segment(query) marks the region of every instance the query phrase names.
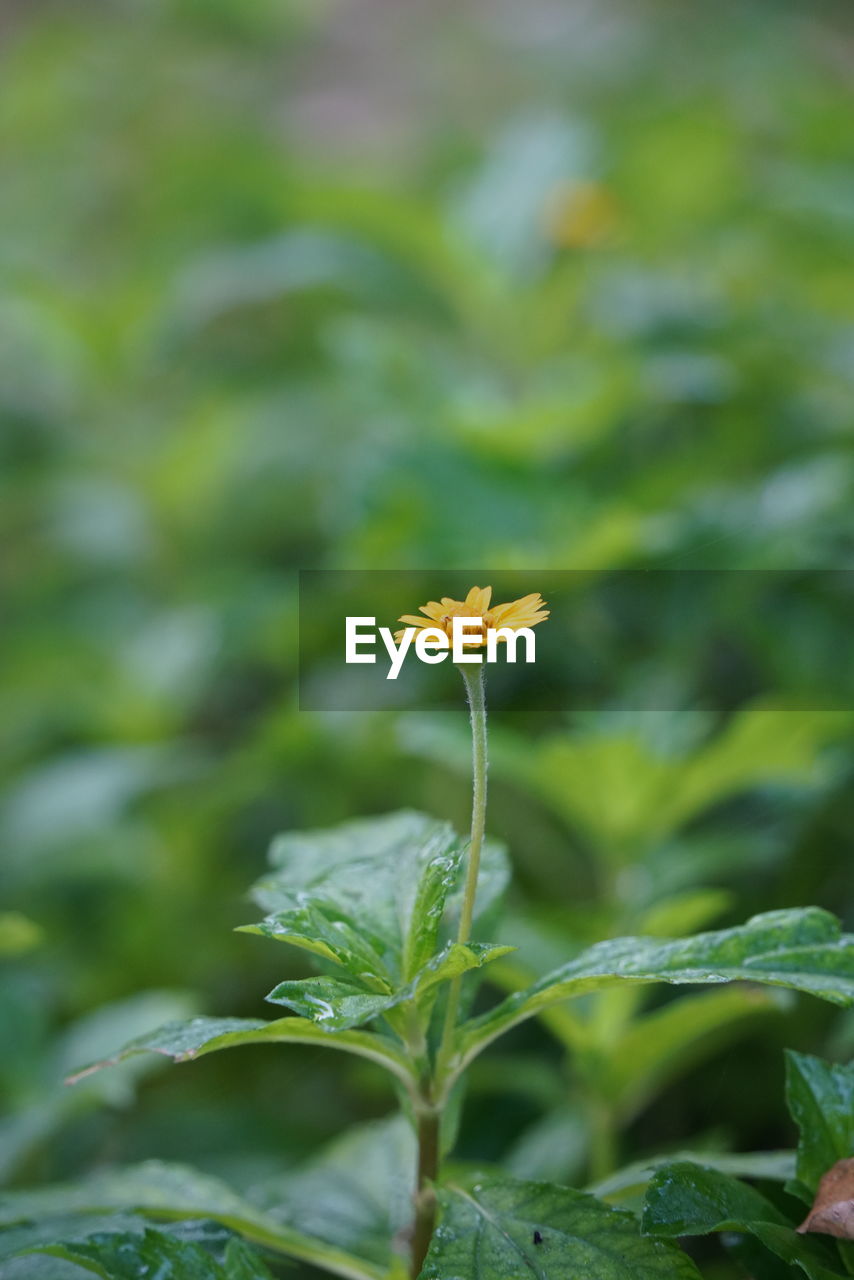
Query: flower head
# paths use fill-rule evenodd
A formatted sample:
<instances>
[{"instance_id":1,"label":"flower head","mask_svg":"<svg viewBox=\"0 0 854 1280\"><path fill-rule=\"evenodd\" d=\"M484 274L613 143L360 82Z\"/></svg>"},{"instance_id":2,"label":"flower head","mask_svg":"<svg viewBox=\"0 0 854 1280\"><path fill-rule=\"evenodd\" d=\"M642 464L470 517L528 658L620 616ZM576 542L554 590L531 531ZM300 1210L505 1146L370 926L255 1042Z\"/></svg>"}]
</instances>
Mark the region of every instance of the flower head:
<instances>
[{"instance_id":1,"label":"flower head","mask_svg":"<svg viewBox=\"0 0 854 1280\"><path fill-rule=\"evenodd\" d=\"M453 618L458 617L481 618L481 632L479 637L473 627L467 632L465 647L481 647L486 644L487 631L503 628L515 630L533 626L549 617L549 611L544 608L545 603L539 593L533 593L514 601L490 607L492 588L471 587L464 602L445 597L439 602L431 601L420 608L421 617L414 615L403 615L397 620L417 629L437 628L452 638ZM405 633L403 629L395 633L395 640L400 641ZM499 641L506 640L505 636L498 636Z\"/></svg>"}]
</instances>

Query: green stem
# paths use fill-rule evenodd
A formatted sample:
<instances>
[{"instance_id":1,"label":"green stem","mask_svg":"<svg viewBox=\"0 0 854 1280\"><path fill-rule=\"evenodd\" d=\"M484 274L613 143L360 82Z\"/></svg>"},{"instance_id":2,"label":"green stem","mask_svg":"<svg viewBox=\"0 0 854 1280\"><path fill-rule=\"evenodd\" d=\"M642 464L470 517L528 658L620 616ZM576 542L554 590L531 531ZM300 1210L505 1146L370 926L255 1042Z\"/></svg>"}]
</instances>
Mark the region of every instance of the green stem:
<instances>
[{"instance_id":1,"label":"green stem","mask_svg":"<svg viewBox=\"0 0 854 1280\"><path fill-rule=\"evenodd\" d=\"M417 1280L423 1267L436 1224L436 1199L434 1185L438 1177L440 1153L440 1111L430 1108L420 1112L418 1119L418 1162L415 1201L415 1215L412 1234L411 1259L410 1273L413 1280Z\"/></svg>"},{"instance_id":2,"label":"green stem","mask_svg":"<svg viewBox=\"0 0 854 1280\"><path fill-rule=\"evenodd\" d=\"M460 668L467 692L472 733L472 766L473 788L471 830L466 880L457 940L461 944L467 943L471 934L485 825L487 790L487 742L485 684L482 664L475 666L464 666ZM450 983L442 1041L439 1052L439 1064L446 1064L458 1018L462 979L460 974Z\"/></svg>"},{"instance_id":3,"label":"green stem","mask_svg":"<svg viewBox=\"0 0 854 1280\"><path fill-rule=\"evenodd\" d=\"M418 1113L418 1161L411 1257L411 1278L416 1280L422 1270L436 1224L436 1200L434 1186L439 1174L441 1113L445 1095L440 1083L446 1071L458 1018L461 987L461 975L450 982L444 1027L433 1080L423 1081L423 1095ZM487 765L486 712L483 666L471 664L460 667L466 688L471 717L473 752L473 794L471 831L464 893L457 938L462 945L468 942L471 933L485 824Z\"/></svg>"}]
</instances>

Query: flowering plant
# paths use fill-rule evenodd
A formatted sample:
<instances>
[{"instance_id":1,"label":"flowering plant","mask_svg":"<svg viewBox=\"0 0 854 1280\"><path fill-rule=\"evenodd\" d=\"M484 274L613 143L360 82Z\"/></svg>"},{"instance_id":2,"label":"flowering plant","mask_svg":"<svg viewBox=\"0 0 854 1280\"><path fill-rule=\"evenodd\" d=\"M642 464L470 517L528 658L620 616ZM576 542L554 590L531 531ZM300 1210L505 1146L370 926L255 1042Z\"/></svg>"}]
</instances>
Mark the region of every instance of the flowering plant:
<instances>
[{"instance_id":1,"label":"flowering plant","mask_svg":"<svg viewBox=\"0 0 854 1280\"><path fill-rule=\"evenodd\" d=\"M208 1016L169 1024L83 1071L80 1076L147 1050L182 1061L245 1044L308 1045L362 1058L388 1075L400 1114L281 1186L243 1198L214 1179L179 1166L148 1165L97 1176L75 1187L5 1197L6 1221L20 1221L42 1208L66 1215L58 1235L29 1245L116 1280L156 1273L172 1280L254 1280L269 1274L254 1246L353 1280L514 1280L531 1275L551 1280L697 1277L697 1266L672 1237L731 1229L752 1235L786 1267L797 1264L814 1280L844 1274L837 1244L797 1235L793 1224L714 1159L615 1172L594 1191L516 1178L496 1167L475 1174L448 1161L469 1067L495 1041L530 1018L569 1019L567 1003L611 989L627 994L646 984L700 985L738 983L794 989L843 1006L854 1004L854 938L842 936L835 918L816 908L765 913L738 927L673 939L645 936L604 939L494 1003L474 1005L479 979L514 949L489 939L509 874L504 848L486 838L487 722L483 665L461 665L472 726L472 817L467 839L430 816L405 810L320 831L286 833L272 844L272 870L253 889L263 917L243 930L298 948L309 957L318 972L278 983L266 998L289 1012L271 1021ZM810 1201L834 1157L850 1156L850 1114L833 1105L833 1098L854 1084L842 1071L793 1055L789 1099L796 1116L824 1108L829 1116L819 1141L806 1125L796 1164L744 1156L737 1172L766 1177L793 1176L795 1193ZM482 618L481 644L491 628L535 626L549 615L539 594L491 607L491 588L472 587L464 602L445 597L399 619L410 626L447 628L460 613ZM227 1242L216 1258L173 1224L212 1218L225 1229ZM590 1063L590 1024L569 1021L574 1049ZM643 1218L617 1204L649 1183ZM385 1191L374 1203L362 1193L362 1182L381 1169ZM811 1232L839 1219L823 1203L803 1226ZM673 1018L661 1046L644 1043L647 1059L680 1042ZM97 1215L97 1228L69 1230L68 1213ZM174 1225L140 1231L130 1213ZM122 1211L111 1231L103 1223L108 1210ZM330 1198L327 1176L338 1189Z\"/></svg>"}]
</instances>

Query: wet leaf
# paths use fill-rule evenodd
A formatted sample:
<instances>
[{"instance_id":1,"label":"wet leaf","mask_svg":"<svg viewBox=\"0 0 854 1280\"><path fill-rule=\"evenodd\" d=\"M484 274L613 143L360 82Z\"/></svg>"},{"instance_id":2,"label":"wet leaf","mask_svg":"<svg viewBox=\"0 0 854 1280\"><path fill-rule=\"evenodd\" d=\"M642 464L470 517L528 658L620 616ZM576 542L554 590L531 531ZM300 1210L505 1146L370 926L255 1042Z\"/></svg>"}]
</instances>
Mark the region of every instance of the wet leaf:
<instances>
[{"instance_id":1,"label":"wet leaf","mask_svg":"<svg viewBox=\"0 0 854 1280\"><path fill-rule=\"evenodd\" d=\"M699 1275L692 1261L672 1243L643 1238L634 1215L610 1207L588 1194L547 1183L519 1181L506 1177L481 1182L470 1189L450 1187L441 1192L442 1215L421 1274L423 1280L529 1280L533 1276L548 1280L636 1280L693 1280Z\"/></svg>"},{"instance_id":2,"label":"wet leaf","mask_svg":"<svg viewBox=\"0 0 854 1280\"><path fill-rule=\"evenodd\" d=\"M414 811L402 811L319 830L288 833L277 838L270 851L275 870L255 885L253 898L270 913L259 923L243 929L292 943L344 968L350 981L374 993L397 990L414 979L432 958L438 946L444 920L447 928L453 918L463 862L464 844L449 825ZM493 845L485 851L477 907L481 914L506 882L506 863L502 851Z\"/></svg>"},{"instance_id":3,"label":"wet leaf","mask_svg":"<svg viewBox=\"0 0 854 1280\"><path fill-rule=\"evenodd\" d=\"M833 1064L813 1056L788 1051L786 1055L786 1095L788 1108L799 1129L796 1176L789 1188L810 1204L822 1178L832 1165L854 1153L854 1065Z\"/></svg>"},{"instance_id":4,"label":"wet leaf","mask_svg":"<svg viewBox=\"0 0 854 1280\"><path fill-rule=\"evenodd\" d=\"M270 1002L284 1005L330 1031L346 1030L361 1025L409 1001L421 1001L440 984L507 954L513 947L475 943L463 944L451 943L429 961L406 985L387 995L367 994L355 984L323 977L286 981L278 985L267 997Z\"/></svg>"},{"instance_id":5,"label":"wet leaf","mask_svg":"<svg viewBox=\"0 0 854 1280\"><path fill-rule=\"evenodd\" d=\"M641 1226L645 1234L675 1238L686 1236L725 1232L749 1233L779 1259L804 1271L810 1280L834 1280L847 1274L833 1246L799 1235L784 1215L759 1192L722 1172L697 1164L676 1162L657 1170L647 1189Z\"/></svg>"},{"instance_id":6,"label":"wet leaf","mask_svg":"<svg viewBox=\"0 0 854 1280\"><path fill-rule=\"evenodd\" d=\"M514 1026L550 1006L591 991L624 983L712 984L734 981L749 981L801 990L842 1006L854 1004L854 937L841 934L838 920L818 908L769 912L754 917L742 926L669 941L643 937L611 939L593 946L581 955L462 1027L456 1039L461 1063L467 1063L490 1042Z\"/></svg>"},{"instance_id":7,"label":"wet leaf","mask_svg":"<svg viewBox=\"0 0 854 1280\"><path fill-rule=\"evenodd\" d=\"M130 1211L160 1220L214 1219L252 1242L321 1267L352 1280L379 1280L377 1270L325 1242L316 1240L252 1205L220 1180L186 1166L150 1160L139 1165L104 1171L76 1183L50 1186L30 1191L13 1191L0 1196L0 1225L12 1225L55 1215L93 1215L111 1210ZM73 1246L85 1251L91 1244L90 1239ZM38 1248L47 1248L43 1241Z\"/></svg>"},{"instance_id":8,"label":"wet leaf","mask_svg":"<svg viewBox=\"0 0 854 1280\"><path fill-rule=\"evenodd\" d=\"M107 1280L144 1280L148 1275L160 1280L270 1280L270 1273L255 1253L240 1240L229 1240L223 1262L219 1262L200 1245L187 1241L180 1241L153 1229L147 1229L142 1235L111 1232L93 1235L83 1240L37 1245L31 1252L48 1254L72 1263Z\"/></svg>"},{"instance_id":9,"label":"wet leaf","mask_svg":"<svg viewBox=\"0 0 854 1280\"><path fill-rule=\"evenodd\" d=\"M331 1034L321 1026L304 1018L284 1018L271 1022L257 1021L249 1019L198 1017L189 1021L168 1024L154 1032L134 1039L112 1057L101 1060L85 1068L70 1078L70 1084L99 1069L114 1065L140 1052L149 1051L162 1054L176 1061L186 1061L223 1049L245 1045L270 1043L323 1045L369 1059L384 1067L408 1087L412 1086L411 1070L408 1062L389 1038L368 1032L350 1031Z\"/></svg>"}]
</instances>

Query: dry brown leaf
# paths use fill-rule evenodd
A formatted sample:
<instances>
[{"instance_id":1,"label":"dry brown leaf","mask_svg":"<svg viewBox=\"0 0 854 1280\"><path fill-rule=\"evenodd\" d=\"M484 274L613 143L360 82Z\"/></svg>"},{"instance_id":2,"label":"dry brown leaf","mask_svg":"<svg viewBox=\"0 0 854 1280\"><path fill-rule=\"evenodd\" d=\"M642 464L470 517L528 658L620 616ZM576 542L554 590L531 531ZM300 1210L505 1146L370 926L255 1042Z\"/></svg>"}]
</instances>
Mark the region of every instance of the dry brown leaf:
<instances>
[{"instance_id":1,"label":"dry brown leaf","mask_svg":"<svg viewBox=\"0 0 854 1280\"><path fill-rule=\"evenodd\" d=\"M854 1239L854 1157L838 1161L822 1176L812 1208L806 1219L796 1230L800 1233L813 1232L827 1234L844 1239Z\"/></svg>"}]
</instances>

